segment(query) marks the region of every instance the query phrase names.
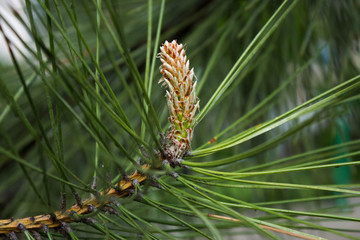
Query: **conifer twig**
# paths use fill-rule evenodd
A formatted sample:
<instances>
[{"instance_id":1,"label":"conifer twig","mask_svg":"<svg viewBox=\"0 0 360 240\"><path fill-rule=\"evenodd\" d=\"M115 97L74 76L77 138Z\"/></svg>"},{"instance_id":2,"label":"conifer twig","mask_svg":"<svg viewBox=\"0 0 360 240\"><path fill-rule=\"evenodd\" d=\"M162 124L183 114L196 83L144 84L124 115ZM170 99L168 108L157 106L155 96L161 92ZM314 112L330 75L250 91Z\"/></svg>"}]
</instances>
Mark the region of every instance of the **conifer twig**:
<instances>
[{"instance_id":1,"label":"conifer twig","mask_svg":"<svg viewBox=\"0 0 360 240\"><path fill-rule=\"evenodd\" d=\"M193 81L194 75L193 69L189 70L189 62L186 57L182 44L178 44L175 40L170 43L167 40L160 49L161 51L159 55L163 64L161 70L164 77L159 81L167 85L169 89L166 94L168 104L170 111L170 116L169 118L171 125L169 132L166 138L169 141L163 145L166 156L159 154L160 161L169 162L174 168L176 161L182 158L191 148L191 141L195 122L194 117L196 111L199 107L199 101L195 94L196 81ZM106 210L103 206L111 202L111 198L121 198L126 197L134 193L137 185L142 184L149 178L144 172L151 166L146 164L141 166L141 171L136 171L129 176L124 177L121 181L114 186L103 191L97 196L92 195L88 198L75 204L71 207L64 211L57 211L52 213L17 219L10 219L0 220L0 234L6 234L10 235L19 232L23 232L27 230L36 231L43 229L61 228L68 223L82 221L86 220L86 215L94 211L95 209ZM174 172L172 176L177 176Z\"/></svg>"},{"instance_id":2,"label":"conifer twig","mask_svg":"<svg viewBox=\"0 0 360 240\"><path fill-rule=\"evenodd\" d=\"M92 212L97 208L98 208L111 202L111 198L123 198L132 194L135 187L133 183L136 182L143 185L146 179L147 181L147 176L143 172L150 168L148 164L142 166L141 172L137 171L123 179L113 187L100 192L99 196L92 196L82 202L82 206L75 204L64 212L60 211L57 211L51 214L44 214L36 216L17 219L10 219L0 220L0 234L10 234L10 232L22 232L22 229L31 230L39 230L43 229L45 225L48 229L61 227L61 223L69 223L78 221L83 216Z\"/></svg>"}]
</instances>

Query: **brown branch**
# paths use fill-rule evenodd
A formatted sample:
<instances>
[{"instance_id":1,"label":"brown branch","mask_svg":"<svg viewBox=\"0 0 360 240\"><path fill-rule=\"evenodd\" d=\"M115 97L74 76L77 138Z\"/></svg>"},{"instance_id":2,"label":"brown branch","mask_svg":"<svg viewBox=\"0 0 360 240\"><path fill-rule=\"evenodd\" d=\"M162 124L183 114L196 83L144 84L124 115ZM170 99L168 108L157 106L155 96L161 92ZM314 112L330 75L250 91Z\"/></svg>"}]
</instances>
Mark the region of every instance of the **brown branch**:
<instances>
[{"instance_id":1,"label":"brown branch","mask_svg":"<svg viewBox=\"0 0 360 240\"><path fill-rule=\"evenodd\" d=\"M49 229L61 227L61 223L69 223L78 221L79 217L74 217L74 215L80 216L93 212L95 208L98 208L106 204L110 203L110 198L114 197L117 198L122 198L130 195L135 186L132 181L137 180L138 184L143 184L147 178L146 174L136 171L116 184L114 188L109 188L101 192L98 197L94 196L84 200L81 206L76 204L64 211L57 211L52 214L47 214L17 219L10 219L0 220L0 234L9 234L12 232L21 232L25 230L39 230L45 227L50 228ZM150 169L148 164L142 166L142 170ZM100 199L105 199L101 201Z\"/></svg>"}]
</instances>

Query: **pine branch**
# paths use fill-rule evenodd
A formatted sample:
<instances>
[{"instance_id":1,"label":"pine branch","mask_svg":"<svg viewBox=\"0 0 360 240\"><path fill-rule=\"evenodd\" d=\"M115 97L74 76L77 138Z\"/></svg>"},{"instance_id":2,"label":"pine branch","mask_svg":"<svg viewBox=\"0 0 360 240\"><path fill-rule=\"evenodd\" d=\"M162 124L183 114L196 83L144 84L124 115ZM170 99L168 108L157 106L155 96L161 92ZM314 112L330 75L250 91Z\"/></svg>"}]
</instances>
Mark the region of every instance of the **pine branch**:
<instances>
[{"instance_id":1,"label":"pine branch","mask_svg":"<svg viewBox=\"0 0 360 240\"><path fill-rule=\"evenodd\" d=\"M170 168L179 165L185 153L190 150L190 143L192 138L193 120L196 111L199 107L199 101L195 93L196 82L192 82L194 74L193 69L189 70L189 62L186 57L182 44L178 45L175 40L170 43L166 41L161 48L160 54L163 65L161 71L164 76L159 82L166 81L171 92L167 91L167 97L170 114L169 120L171 124L169 135L167 137L169 144L163 142L163 148L158 153L159 158L169 174L177 178L177 174ZM149 177L145 173L151 166L146 164L141 167L140 171L136 170L133 174L125 177L118 183L115 186L102 191L96 196L93 195L89 198L76 204L64 211L57 211L52 213L17 219L10 219L0 220L0 234L12 234L29 230L36 231L43 229L64 228L64 224L84 221L86 215L91 213L98 209L101 211L105 205L111 203L111 198L122 198L127 197L135 193L135 188L139 185L144 184ZM164 152L168 154L159 154ZM142 153L146 156L148 153Z\"/></svg>"},{"instance_id":2,"label":"pine branch","mask_svg":"<svg viewBox=\"0 0 360 240\"><path fill-rule=\"evenodd\" d=\"M93 196L83 201L81 207L79 204L75 204L64 212L58 211L51 214L44 214L36 216L17 219L12 219L0 220L0 234L9 234L12 232L22 232L25 230L34 230L38 231L44 229L45 226L48 229L58 228L61 227L62 223L67 223L78 222L84 219L84 216L91 213L99 208L101 210L104 205L111 203L113 198L122 198L130 196L135 192L135 188L137 184L143 185L148 178L148 176L144 173L151 167L147 164L142 166L140 171L136 170L133 174L124 178L113 187L107 189L100 192L98 196Z\"/></svg>"}]
</instances>

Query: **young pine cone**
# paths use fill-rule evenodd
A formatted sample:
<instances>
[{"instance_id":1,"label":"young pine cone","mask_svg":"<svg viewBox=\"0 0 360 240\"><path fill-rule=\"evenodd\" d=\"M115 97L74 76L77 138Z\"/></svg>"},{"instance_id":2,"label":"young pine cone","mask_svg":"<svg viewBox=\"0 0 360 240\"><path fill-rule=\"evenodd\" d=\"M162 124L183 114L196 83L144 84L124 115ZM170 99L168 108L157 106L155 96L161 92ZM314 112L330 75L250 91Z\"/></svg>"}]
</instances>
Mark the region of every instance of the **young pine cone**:
<instances>
[{"instance_id":1,"label":"young pine cone","mask_svg":"<svg viewBox=\"0 0 360 240\"><path fill-rule=\"evenodd\" d=\"M160 69L163 76L158 83L164 82L162 85L167 85L166 97L170 115L169 120L171 124L167 138L169 142L170 146L166 151L172 156L169 158L182 158L184 154L191 149L191 142L195 121L194 116L196 111L199 107L199 99L197 98L195 93L196 81L193 81L194 75L193 69L190 70L189 65L189 61L186 56L184 48L182 44L178 44L176 40L173 40L170 44L167 40L160 48L161 51L159 55L162 63L162 65Z\"/></svg>"}]
</instances>

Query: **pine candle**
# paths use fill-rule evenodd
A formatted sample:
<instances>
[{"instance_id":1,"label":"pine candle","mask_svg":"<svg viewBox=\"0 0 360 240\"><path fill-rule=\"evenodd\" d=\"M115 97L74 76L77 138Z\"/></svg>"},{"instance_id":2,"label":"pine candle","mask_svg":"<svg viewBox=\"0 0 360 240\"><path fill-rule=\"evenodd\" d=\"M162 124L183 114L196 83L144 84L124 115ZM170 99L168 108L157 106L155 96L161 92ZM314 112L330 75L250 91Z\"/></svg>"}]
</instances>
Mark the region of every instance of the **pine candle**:
<instances>
[{"instance_id":1,"label":"pine candle","mask_svg":"<svg viewBox=\"0 0 360 240\"><path fill-rule=\"evenodd\" d=\"M167 86L166 95L169 112L170 115L169 120L171 124L167 136L170 146L167 150L171 154L171 158L175 158L179 159L183 157L185 153L191 149L191 141L193 134L193 130L195 123L194 115L199 107L199 100L196 95L195 91L196 85L196 81L194 81L194 70L189 67L190 63L186 56L184 48L182 44L178 44L175 39L171 43L166 40L160 48L160 54L159 54L162 64L160 70L163 76L158 83L163 83L162 86Z\"/></svg>"}]
</instances>

